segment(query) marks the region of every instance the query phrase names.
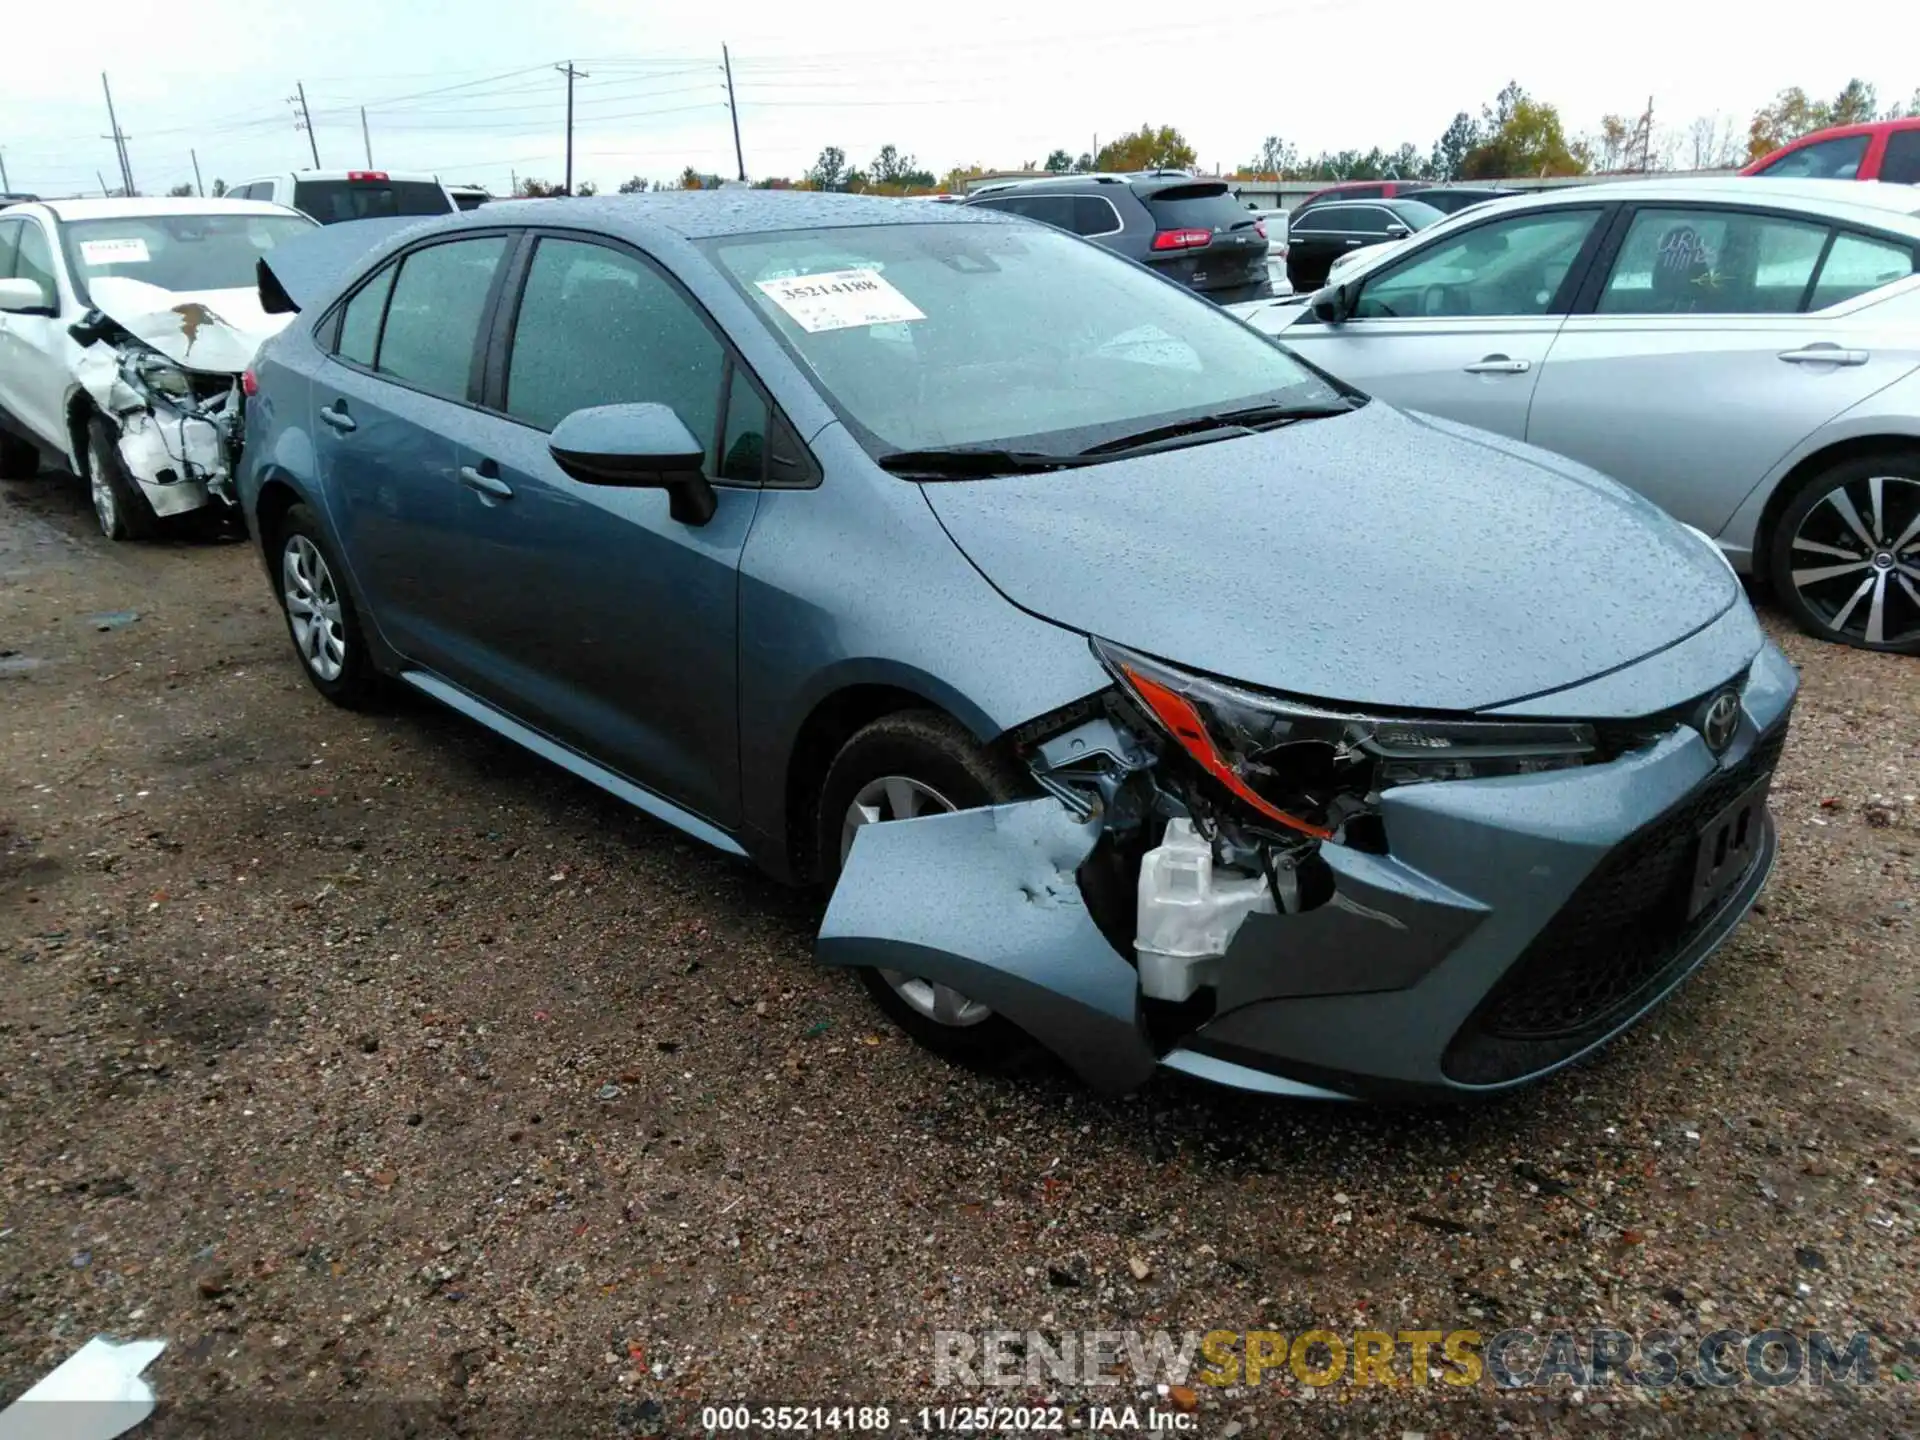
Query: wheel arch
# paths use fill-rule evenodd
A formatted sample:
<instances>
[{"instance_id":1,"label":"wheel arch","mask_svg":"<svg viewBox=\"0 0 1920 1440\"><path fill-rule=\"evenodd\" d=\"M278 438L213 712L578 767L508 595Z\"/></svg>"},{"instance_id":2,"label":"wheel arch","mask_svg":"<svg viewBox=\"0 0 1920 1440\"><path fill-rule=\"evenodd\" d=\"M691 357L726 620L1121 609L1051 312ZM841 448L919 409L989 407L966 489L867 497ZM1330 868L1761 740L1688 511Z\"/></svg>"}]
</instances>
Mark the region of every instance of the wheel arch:
<instances>
[{"instance_id":1,"label":"wheel arch","mask_svg":"<svg viewBox=\"0 0 1920 1440\"><path fill-rule=\"evenodd\" d=\"M1765 558L1771 553L1778 522L1797 495L1818 475L1835 465L1880 453L1920 450L1920 435L1887 431L1847 437L1810 452L1795 462L1772 488L1764 504L1754 535L1752 572L1763 584L1771 586L1772 580Z\"/></svg>"}]
</instances>

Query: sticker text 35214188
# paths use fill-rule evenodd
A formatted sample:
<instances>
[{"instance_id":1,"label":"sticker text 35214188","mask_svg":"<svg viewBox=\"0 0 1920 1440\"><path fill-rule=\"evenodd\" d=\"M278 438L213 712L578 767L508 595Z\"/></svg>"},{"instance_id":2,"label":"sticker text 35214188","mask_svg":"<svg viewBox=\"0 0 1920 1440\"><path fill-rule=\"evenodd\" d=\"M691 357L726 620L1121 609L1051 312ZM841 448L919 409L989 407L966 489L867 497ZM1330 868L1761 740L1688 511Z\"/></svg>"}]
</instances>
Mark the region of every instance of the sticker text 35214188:
<instances>
[{"instance_id":1,"label":"sticker text 35214188","mask_svg":"<svg viewBox=\"0 0 1920 1440\"><path fill-rule=\"evenodd\" d=\"M925 314L876 269L860 268L758 281L756 286L808 333L926 319Z\"/></svg>"}]
</instances>

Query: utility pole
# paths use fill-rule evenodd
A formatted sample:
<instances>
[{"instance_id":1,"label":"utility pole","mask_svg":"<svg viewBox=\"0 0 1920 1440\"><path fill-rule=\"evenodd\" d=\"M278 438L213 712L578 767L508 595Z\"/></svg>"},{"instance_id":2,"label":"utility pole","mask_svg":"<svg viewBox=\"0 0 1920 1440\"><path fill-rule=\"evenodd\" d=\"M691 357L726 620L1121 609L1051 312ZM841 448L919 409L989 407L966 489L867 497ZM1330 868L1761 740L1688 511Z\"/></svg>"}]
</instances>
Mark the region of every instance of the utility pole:
<instances>
[{"instance_id":1,"label":"utility pole","mask_svg":"<svg viewBox=\"0 0 1920 1440\"><path fill-rule=\"evenodd\" d=\"M747 180L741 146L739 126L728 48L723 42L723 66L725 71L736 156L737 179L743 183Z\"/></svg>"},{"instance_id":2,"label":"utility pole","mask_svg":"<svg viewBox=\"0 0 1920 1440\"><path fill-rule=\"evenodd\" d=\"M100 171L96 170L96 178L99 183L101 191L103 197L109 196L111 192L107 186L103 176Z\"/></svg>"},{"instance_id":3,"label":"utility pole","mask_svg":"<svg viewBox=\"0 0 1920 1440\"><path fill-rule=\"evenodd\" d=\"M1650 158L1653 121L1654 97L1650 95L1647 108L1642 120L1643 132L1643 148L1641 169L1643 174L1650 172Z\"/></svg>"},{"instance_id":4,"label":"utility pole","mask_svg":"<svg viewBox=\"0 0 1920 1440\"><path fill-rule=\"evenodd\" d=\"M0 148L0 192L10 192L10 184L6 175L4 156L4 150Z\"/></svg>"},{"instance_id":5,"label":"utility pole","mask_svg":"<svg viewBox=\"0 0 1920 1440\"><path fill-rule=\"evenodd\" d=\"M296 128L303 128L309 136L310 151L315 171L321 167L317 151L317 139L314 132L302 82L296 82L296 96L288 98L288 103L298 107L300 118L296 123Z\"/></svg>"},{"instance_id":6,"label":"utility pole","mask_svg":"<svg viewBox=\"0 0 1920 1440\"><path fill-rule=\"evenodd\" d=\"M192 160L197 195L204 197L205 192L197 159L197 151L190 148L190 156Z\"/></svg>"},{"instance_id":7,"label":"utility pole","mask_svg":"<svg viewBox=\"0 0 1920 1440\"><path fill-rule=\"evenodd\" d=\"M360 116L362 125L366 164L370 171L373 167L371 152L370 135L365 107L360 106Z\"/></svg>"},{"instance_id":8,"label":"utility pole","mask_svg":"<svg viewBox=\"0 0 1920 1440\"><path fill-rule=\"evenodd\" d=\"M555 69L567 76L567 92L564 193L570 197L573 193L573 151L574 83L577 78L588 78L587 73L578 71L571 60L563 66L555 65Z\"/></svg>"},{"instance_id":9,"label":"utility pole","mask_svg":"<svg viewBox=\"0 0 1920 1440\"><path fill-rule=\"evenodd\" d=\"M102 72L103 91L105 95L110 120L111 136L102 138L111 138L114 142L123 184L123 194L130 197L133 193L133 183L126 146L127 137L121 132L114 109L107 74Z\"/></svg>"}]
</instances>

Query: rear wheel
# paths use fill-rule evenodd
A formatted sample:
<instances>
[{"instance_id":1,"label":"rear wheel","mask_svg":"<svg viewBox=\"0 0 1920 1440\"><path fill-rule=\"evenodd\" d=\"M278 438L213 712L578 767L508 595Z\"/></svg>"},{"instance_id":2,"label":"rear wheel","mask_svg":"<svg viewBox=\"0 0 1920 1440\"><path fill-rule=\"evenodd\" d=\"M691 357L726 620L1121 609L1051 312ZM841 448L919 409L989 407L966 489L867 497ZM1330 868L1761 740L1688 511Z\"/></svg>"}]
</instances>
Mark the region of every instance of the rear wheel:
<instances>
[{"instance_id":1,"label":"rear wheel","mask_svg":"<svg viewBox=\"0 0 1920 1440\"><path fill-rule=\"evenodd\" d=\"M92 507L102 532L110 541L128 541L149 538L157 527L157 517L119 457L118 440L106 419L95 414L87 423L87 476Z\"/></svg>"},{"instance_id":2,"label":"rear wheel","mask_svg":"<svg viewBox=\"0 0 1920 1440\"><path fill-rule=\"evenodd\" d=\"M1770 540L1767 573L1775 595L1804 631L1862 649L1920 655L1920 450L1903 448L1843 461L1812 477L1784 510Z\"/></svg>"},{"instance_id":3,"label":"rear wheel","mask_svg":"<svg viewBox=\"0 0 1920 1440\"><path fill-rule=\"evenodd\" d=\"M933 711L911 711L883 717L854 734L832 763L822 790L817 841L821 869L826 880L835 882L860 830L868 825L1018 800L1029 793L1019 768L983 750L957 721ZM1010 1021L952 987L899 971L863 968L860 976L881 1009L916 1041L951 1060L982 1066L1002 1064L1033 1054L1034 1042Z\"/></svg>"},{"instance_id":4,"label":"rear wheel","mask_svg":"<svg viewBox=\"0 0 1920 1440\"><path fill-rule=\"evenodd\" d=\"M343 573L313 512L303 504L295 504L282 516L272 551L279 595L294 646L308 679L323 696L346 709L364 709L375 705L381 696L381 681L371 662L357 615L342 579Z\"/></svg>"}]
</instances>

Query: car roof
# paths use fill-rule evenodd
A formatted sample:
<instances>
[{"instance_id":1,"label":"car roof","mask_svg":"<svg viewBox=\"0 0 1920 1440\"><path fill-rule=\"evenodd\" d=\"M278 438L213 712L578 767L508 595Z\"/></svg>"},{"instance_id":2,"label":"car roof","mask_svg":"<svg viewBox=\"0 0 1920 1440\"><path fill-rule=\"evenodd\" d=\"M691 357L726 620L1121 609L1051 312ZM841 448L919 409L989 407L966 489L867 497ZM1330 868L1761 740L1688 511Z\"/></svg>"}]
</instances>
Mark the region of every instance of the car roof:
<instances>
[{"instance_id":1,"label":"car roof","mask_svg":"<svg viewBox=\"0 0 1920 1440\"><path fill-rule=\"evenodd\" d=\"M1898 222L1901 228L1920 232L1920 186L1826 179L1775 179L1762 176L1727 176L1696 179L1658 179L1600 182L1522 193L1458 213L1480 218L1539 205L1590 202L1596 197L1607 202L1684 201L1716 202L1798 209L1862 223Z\"/></svg>"},{"instance_id":2,"label":"car roof","mask_svg":"<svg viewBox=\"0 0 1920 1440\"><path fill-rule=\"evenodd\" d=\"M55 200L39 202L60 220L67 221L222 213L240 213L286 215L298 213L272 202L234 199L223 197L111 197L107 198Z\"/></svg>"},{"instance_id":3,"label":"car roof","mask_svg":"<svg viewBox=\"0 0 1920 1440\"><path fill-rule=\"evenodd\" d=\"M290 178L296 182L323 181L344 181L356 176L379 174L392 181L440 184L438 176L428 172L413 172L382 170L371 170L365 166L353 169L339 169L284 171L269 172L237 183L248 184L261 180Z\"/></svg>"},{"instance_id":4,"label":"car roof","mask_svg":"<svg viewBox=\"0 0 1920 1440\"><path fill-rule=\"evenodd\" d=\"M896 198L822 192L735 190L649 192L644 194L499 200L475 210L426 220L423 229L496 226L505 223L561 225L640 237L650 232L664 232L689 240L780 231L894 224L1021 223L1018 219L993 210L913 198Z\"/></svg>"}]
</instances>

